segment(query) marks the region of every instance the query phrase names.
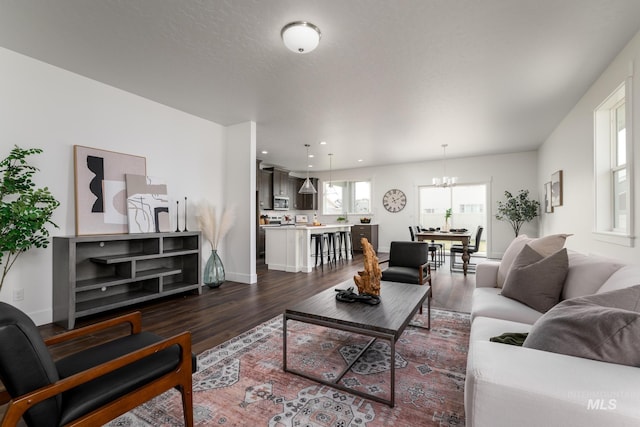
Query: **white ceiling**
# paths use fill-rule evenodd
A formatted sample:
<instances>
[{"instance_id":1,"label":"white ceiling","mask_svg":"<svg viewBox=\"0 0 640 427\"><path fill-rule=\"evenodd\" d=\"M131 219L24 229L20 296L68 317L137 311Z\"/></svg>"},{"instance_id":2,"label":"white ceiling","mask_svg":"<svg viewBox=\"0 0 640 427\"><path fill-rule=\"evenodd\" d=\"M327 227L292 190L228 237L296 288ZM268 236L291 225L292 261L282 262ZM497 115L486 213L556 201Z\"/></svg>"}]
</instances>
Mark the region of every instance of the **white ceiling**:
<instances>
[{"instance_id":1,"label":"white ceiling","mask_svg":"<svg viewBox=\"0 0 640 427\"><path fill-rule=\"evenodd\" d=\"M0 0L0 45L7 48L226 126L251 120L257 123L258 158L295 170L306 170L304 143L310 143L314 170L326 170L329 166L328 153L333 153L333 169L438 159L442 157L441 144L448 143L447 158L531 150L539 146L625 44L640 30L640 0L150 0ZM298 20L311 21L323 31L319 47L309 54L297 55L284 48L279 32L286 23Z\"/></svg>"}]
</instances>

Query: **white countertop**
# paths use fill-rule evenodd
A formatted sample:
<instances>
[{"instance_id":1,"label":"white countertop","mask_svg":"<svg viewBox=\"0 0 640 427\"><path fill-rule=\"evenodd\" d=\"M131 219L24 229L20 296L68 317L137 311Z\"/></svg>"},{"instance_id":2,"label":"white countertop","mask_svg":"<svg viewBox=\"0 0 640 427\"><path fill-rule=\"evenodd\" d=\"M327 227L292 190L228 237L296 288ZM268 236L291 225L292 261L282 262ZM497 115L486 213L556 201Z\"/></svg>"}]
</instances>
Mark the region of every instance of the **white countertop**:
<instances>
[{"instance_id":1,"label":"white countertop","mask_svg":"<svg viewBox=\"0 0 640 427\"><path fill-rule=\"evenodd\" d=\"M261 225L259 226L270 230L285 230L289 229L304 230L314 229L346 227L350 227L355 224L349 223L337 223L335 224L323 224L318 226L314 226L309 224L286 224L279 225L277 224L273 225L269 224Z\"/></svg>"}]
</instances>

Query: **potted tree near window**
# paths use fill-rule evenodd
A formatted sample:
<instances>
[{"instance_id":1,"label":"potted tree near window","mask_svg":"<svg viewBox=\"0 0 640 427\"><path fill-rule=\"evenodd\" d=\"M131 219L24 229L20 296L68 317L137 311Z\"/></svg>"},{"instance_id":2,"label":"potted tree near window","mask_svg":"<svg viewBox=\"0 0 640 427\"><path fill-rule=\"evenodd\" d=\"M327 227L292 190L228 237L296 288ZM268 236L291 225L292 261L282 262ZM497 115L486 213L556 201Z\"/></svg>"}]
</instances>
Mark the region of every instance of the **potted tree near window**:
<instances>
[{"instance_id":1,"label":"potted tree near window","mask_svg":"<svg viewBox=\"0 0 640 427\"><path fill-rule=\"evenodd\" d=\"M31 155L41 153L42 149L22 149L15 145L7 157L0 162L0 172L2 179L0 183L0 265L2 269L2 274L0 278L0 291L10 269L21 254L33 247L46 248L49 243L49 233L46 226L50 224L57 227L51 220L52 213L60 204L49 191L47 187L37 189L32 177L39 169L28 164L26 158Z\"/></svg>"},{"instance_id":2,"label":"potted tree near window","mask_svg":"<svg viewBox=\"0 0 640 427\"><path fill-rule=\"evenodd\" d=\"M522 225L527 222L529 222L539 215L539 211L540 203L536 200L529 199L529 190L520 190L516 196L512 195L508 190L504 192L506 202L498 201L498 205L496 219L509 222L513 229L516 237L518 236Z\"/></svg>"}]
</instances>

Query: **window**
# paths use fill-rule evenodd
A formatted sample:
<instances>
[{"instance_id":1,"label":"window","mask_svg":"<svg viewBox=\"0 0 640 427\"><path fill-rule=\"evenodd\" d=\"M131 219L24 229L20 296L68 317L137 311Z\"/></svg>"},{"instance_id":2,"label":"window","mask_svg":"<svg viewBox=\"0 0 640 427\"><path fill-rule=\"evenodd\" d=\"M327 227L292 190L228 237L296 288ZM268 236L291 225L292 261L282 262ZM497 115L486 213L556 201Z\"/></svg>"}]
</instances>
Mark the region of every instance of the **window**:
<instances>
[{"instance_id":1,"label":"window","mask_svg":"<svg viewBox=\"0 0 640 427\"><path fill-rule=\"evenodd\" d=\"M367 214L371 213L371 183L368 179L364 181L335 181L323 183L323 214L328 215L355 214Z\"/></svg>"},{"instance_id":2,"label":"window","mask_svg":"<svg viewBox=\"0 0 640 427\"><path fill-rule=\"evenodd\" d=\"M595 225L596 235L599 239L632 247L632 222L633 218L632 209L631 172L630 133L627 118L629 114L629 95L626 90L627 84L623 82L594 112L595 133L594 137L595 215Z\"/></svg>"},{"instance_id":3,"label":"window","mask_svg":"<svg viewBox=\"0 0 640 427\"><path fill-rule=\"evenodd\" d=\"M426 228L442 228L445 224L445 213L447 209L452 208L452 215L449 227L454 228L466 228L474 233L479 225L487 229L486 205L487 201L487 185L483 184L475 185L459 185L445 188L430 186L419 186L419 226ZM489 233L484 233L482 237L481 252L486 252L486 237Z\"/></svg>"}]
</instances>

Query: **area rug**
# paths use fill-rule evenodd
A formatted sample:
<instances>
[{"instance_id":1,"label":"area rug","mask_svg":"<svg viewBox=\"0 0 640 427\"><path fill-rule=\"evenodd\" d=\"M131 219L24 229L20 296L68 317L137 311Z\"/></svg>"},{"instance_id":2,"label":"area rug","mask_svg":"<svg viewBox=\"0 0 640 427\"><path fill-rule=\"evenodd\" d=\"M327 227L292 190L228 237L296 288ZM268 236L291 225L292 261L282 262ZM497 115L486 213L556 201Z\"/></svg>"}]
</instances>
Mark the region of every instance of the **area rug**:
<instances>
[{"instance_id":1,"label":"area rug","mask_svg":"<svg viewBox=\"0 0 640 427\"><path fill-rule=\"evenodd\" d=\"M464 426L464 407L463 392L470 325L468 314L432 309L432 330L426 330L426 315L416 315L396 344L396 394L394 407L352 395L282 370L282 316L277 317L198 356L199 371L194 374L194 419L197 426L262 426L277 427L312 426L361 427L392 426ZM293 321L288 321L288 366L324 378L333 378L368 341L368 337ZM390 348L388 342L376 341L342 379L342 384L389 398ZM107 426L183 426L181 399L173 389L111 422Z\"/></svg>"}]
</instances>

